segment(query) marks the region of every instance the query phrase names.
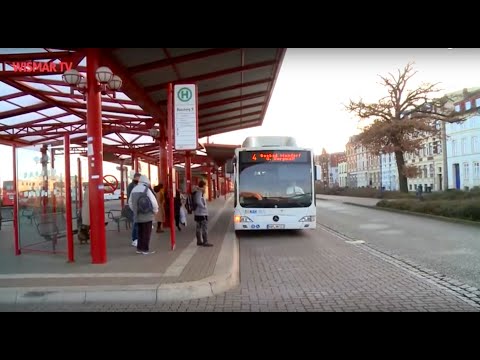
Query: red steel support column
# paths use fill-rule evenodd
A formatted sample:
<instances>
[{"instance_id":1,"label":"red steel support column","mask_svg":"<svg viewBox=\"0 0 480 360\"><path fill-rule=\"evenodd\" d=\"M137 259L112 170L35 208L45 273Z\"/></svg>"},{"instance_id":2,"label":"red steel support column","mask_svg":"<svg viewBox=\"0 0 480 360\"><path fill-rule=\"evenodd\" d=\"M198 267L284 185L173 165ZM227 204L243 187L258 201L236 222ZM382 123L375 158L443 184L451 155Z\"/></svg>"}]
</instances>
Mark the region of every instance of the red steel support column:
<instances>
[{"instance_id":1,"label":"red steel support column","mask_svg":"<svg viewBox=\"0 0 480 360\"><path fill-rule=\"evenodd\" d=\"M160 157L161 177L159 178L159 182L163 184L166 190L167 184L167 154L166 147L167 149L166 139L164 134L163 133L160 142Z\"/></svg>"},{"instance_id":2,"label":"red steel support column","mask_svg":"<svg viewBox=\"0 0 480 360\"><path fill-rule=\"evenodd\" d=\"M77 191L78 191L78 195L77 196L79 208L81 211L82 207L83 189L82 173L81 164L81 159L79 158L77 158L77 167L79 183Z\"/></svg>"},{"instance_id":3,"label":"red steel support column","mask_svg":"<svg viewBox=\"0 0 480 360\"><path fill-rule=\"evenodd\" d=\"M43 214L47 214L48 196L49 187L48 184L48 176L47 155L47 149L44 145L41 149L41 153L42 175L43 182L42 189L43 189L42 194L42 198L41 198Z\"/></svg>"},{"instance_id":4,"label":"red steel support column","mask_svg":"<svg viewBox=\"0 0 480 360\"><path fill-rule=\"evenodd\" d=\"M55 186L53 186L52 197L52 212L55 213L56 213L56 209L57 207L55 190L56 190ZM53 149L51 149L51 168L52 180L53 178L55 157L55 153Z\"/></svg>"},{"instance_id":5,"label":"red steel support column","mask_svg":"<svg viewBox=\"0 0 480 360\"><path fill-rule=\"evenodd\" d=\"M166 139L167 135L166 133L165 126L162 125L161 129L160 146L160 172L161 174L159 178L159 184L163 184L165 192L168 193L168 181L167 170L168 166L167 161L167 144ZM164 227L169 227L169 213L167 212L167 208L168 204L165 202L164 208L165 216L165 220Z\"/></svg>"},{"instance_id":6,"label":"red steel support column","mask_svg":"<svg viewBox=\"0 0 480 360\"><path fill-rule=\"evenodd\" d=\"M208 192L208 201L212 201L212 194L213 190L212 183L212 170L209 166L207 170L207 174Z\"/></svg>"},{"instance_id":7,"label":"red steel support column","mask_svg":"<svg viewBox=\"0 0 480 360\"><path fill-rule=\"evenodd\" d=\"M120 192L121 204L121 208L123 209L125 205L124 194L125 182L124 177L125 175L124 160L121 160L120 163L120 186L121 190Z\"/></svg>"},{"instance_id":8,"label":"red steel support column","mask_svg":"<svg viewBox=\"0 0 480 360\"><path fill-rule=\"evenodd\" d=\"M70 139L69 134L65 134L64 139L64 145L65 167L65 200L66 212L67 240L67 246L68 262L74 262L74 249L72 223L72 210L71 187L70 160Z\"/></svg>"},{"instance_id":9,"label":"red steel support column","mask_svg":"<svg viewBox=\"0 0 480 360\"><path fill-rule=\"evenodd\" d=\"M216 175L216 197L220 197L220 175L219 168L217 167L215 175Z\"/></svg>"},{"instance_id":10,"label":"red steel support column","mask_svg":"<svg viewBox=\"0 0 480 360\"><path fill-rule=\"evenodd\" d=\"M135 160L135 172L140 172L140 161L138 157L136 157Z\"/></svg>"},{"instance_id":11,"label":"red steel support column","mask_svg":"<svg viewBox=\"0 0 480 360\"><path fill-rule=\"evenodd\" d=\"M171 250L175 250L175 231L174 216L173 177L173 85L171 82L168 86L168 103L167 110L168 144L168 168L169 172L168 183L169 203L168 205L170 210L169 214L170 234L171 246Z\"/></svg>"},{"instance_id":12,"label":"red steel support column","mask_svg":"<svg viewBox=\"0 0 480 360\"><path fill-rule=\"evenodd\" d=\"M13 215L14 237L14 243L15 255L17 256L21 254L19 236L18 210L18 206L17 199L18 201L17 182L17 148L14 144L12 147L13 155L12 160L13 158L13 188L14 196L13 203L14 201L13 210Z\"/></svg>"},{"instance_id":13,"label":"red steel support column","mask_svg":"<svg viewBox=\"0 0 480 360\"><path fill-rule=\"evenodd\" d=\"M133 152L131 157L132 163L132 170L134 173L137 172L136 169L136 157L134 153Z\"/></svg>"},{"instance_id":14,"label":"red steel support column","mask_svg":"<svg viewBox=\"0 0 480 360\"><path fill-rule=\"evenodd\" d=\"M98 49L92 48L87 48L87 129L88 161L89 177L88 181L89 191L89 201L91 236L91 253L92 263L97 264L107 263L106 244L105 215L103 180L103 156L102 133L102 124L101 93L95 76L96 71L99 67L99 53Z\"/></svg>"},{"instance_id":15,"label":"red steel support column","mask_svg":"<svg viewBox=\"0 0 480 360\"><path fill-rule=\"evenodd\" d=\"M185 189L187 194L191 194L192 190L191 161L191 154L188 150L186 153L185 160L185 179L186 189Z\"/></svg>"},{"instance_id":16,"label":"red steel support column","mask_svg":"<svg viewBox=\"0 0 480 360\"><path fill-rule=\"evenodd\" d=\"M223 172L223 188L225 200L227 199L227 184L226 167L226 163L222 166Z\"/></svg>"},{"instance_id":17,"label":"red steel support column","mask_svg":"<svg viewBox=\"0 0 480 360\"><path fill-rule=\"evenodd\" d=\"M161 167L160 158L157 165L157 185L161 183Z\"/></svg>"}]
</instances>

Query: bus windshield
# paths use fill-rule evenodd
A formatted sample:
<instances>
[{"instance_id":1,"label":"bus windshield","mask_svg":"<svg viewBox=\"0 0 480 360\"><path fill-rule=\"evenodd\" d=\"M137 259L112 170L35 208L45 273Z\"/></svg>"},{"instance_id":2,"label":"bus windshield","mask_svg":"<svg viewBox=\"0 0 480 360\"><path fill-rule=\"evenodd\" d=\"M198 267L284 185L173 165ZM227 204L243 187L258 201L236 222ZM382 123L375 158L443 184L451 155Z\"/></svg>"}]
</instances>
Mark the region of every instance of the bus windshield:
<instances>
[{"instance_id":1,"label":"bus windshield","mask_svg":"<svg viewBox=\"0 0 480 360\"><path fill-rule=\"evenodd\" d=\"M239 163L239 203L241 207L270 208L279 207L277 208L309 207L312 203L312 185L311 162L262 162L260 163Z\"/></svg>"},{"instance_id":2,"label":"bus windshield","mask_svg":"<svg viewBox=\"0 0 480 360\"><path fill-rule=\"evenodd\" d=\"M13 181L4 181L3 184L3 189L7 191L13 191Z\"/></svg>"}]
</instances>

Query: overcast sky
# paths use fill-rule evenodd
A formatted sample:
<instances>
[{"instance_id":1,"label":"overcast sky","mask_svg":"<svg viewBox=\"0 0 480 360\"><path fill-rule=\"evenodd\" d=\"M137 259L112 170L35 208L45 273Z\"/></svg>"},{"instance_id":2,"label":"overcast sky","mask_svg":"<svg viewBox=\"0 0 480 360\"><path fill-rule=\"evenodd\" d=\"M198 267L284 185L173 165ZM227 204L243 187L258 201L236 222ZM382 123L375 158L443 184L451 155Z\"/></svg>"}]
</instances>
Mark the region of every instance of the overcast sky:
<instances>
[{"instance_id":1,"label":"overcast sky","mask_svg":"<svg viewBox=\"0 0 480 360\"><path fill-rule=\"evenodd\" d=\"M251 135L289 135L297 137L299 145L312 147L318 154L324 146L329 152L344 151L348 137L357 132L357 120L344 110L343 105L351 99L357 100L361 97L367 101L375 101L385 95L384 88L378 84L378 74L385 75L405 66L409 61L414 61L418 73L412 80L410 84L413 88L421 82L439 83L446 93L480 85L480 49L443 49L288 49L262 127L227 133L210 137L210 142L230 144L241 144L245 137ZM0 165L2 169L0 180L11 178L11 162L10 149L0 145Z\"/></svg>"},{"instance_id":2,"label":"overcast sky","mask_svg":"<svg viewBox=\"0 0 480 360\"><path fill-rule=\"evenodd\" d=\"M348 138L357 131L357 120L344 110L343 104L348 103L349 99L357 100L361 97L367 101L375 101L386 95L383 87L378 84L379 79L378 75L386 75L390 72L396 73L397 69L402 68L410 61L415 61L415 68L418 72L409 84L412 89L421 82L439 83L446 92L461 90L465 87L480 87L480 49L300 49L294 48L287 51L265 119L262 127L232 132L210 137L210 141L217 143L226 143L241 144L245 137L251 135L294 135L301 145L314 148L315 152L320 152L324 146L328 152L343 151Z\"/></svg>"}]
</instances>

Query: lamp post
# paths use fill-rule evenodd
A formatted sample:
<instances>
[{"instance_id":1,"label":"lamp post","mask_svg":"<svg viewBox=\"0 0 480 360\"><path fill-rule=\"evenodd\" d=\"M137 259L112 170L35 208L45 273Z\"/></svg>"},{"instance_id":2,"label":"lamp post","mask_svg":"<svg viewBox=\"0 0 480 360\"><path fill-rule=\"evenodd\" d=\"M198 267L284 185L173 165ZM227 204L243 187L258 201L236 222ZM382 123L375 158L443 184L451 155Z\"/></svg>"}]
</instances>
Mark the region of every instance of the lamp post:
<instances>
[{"instance_id":1,"label":"lamp post","mask_svg":"<svg viewBox=\"0 0 480 360\"><path fill-rule=\"evenodd\" d=\"M95 90L98 91L103 95L110 93L115 97L116 91L120 91L122 84L122 80L119 76L114 74L108 67L103 66L97 68L95 72L95 78L98 83L94 84ZM88 89L88 82L86 77L85 77L75 69L64 71L62 78L72 89L72 91L76 90L84 95L84 100L86 100L86 96Z\"/></svg>"},{"instance_id":2,"label":"lamp post","mask_svg":"<svg viewBox=\"0 0 480 360\"><path fill-rule=\"evenodd\" d=\"M84 98L87 102L87 148L89 176L88 180L90 221L91 253L92 263L97 264L102 264L107 262L106 253L105 212L104 199L103 166L102 122L101 96L113 91L113 96L121 88L122 82L121 78L113 73L108 67L103 66L99 66L99 54L98 49L92 48L87 48L87 72L85 77L76 70L72 69L65 72L62 77L65 82L70 85L72 93L76 90L83 94Z\"/></svg>"}]
</instances>

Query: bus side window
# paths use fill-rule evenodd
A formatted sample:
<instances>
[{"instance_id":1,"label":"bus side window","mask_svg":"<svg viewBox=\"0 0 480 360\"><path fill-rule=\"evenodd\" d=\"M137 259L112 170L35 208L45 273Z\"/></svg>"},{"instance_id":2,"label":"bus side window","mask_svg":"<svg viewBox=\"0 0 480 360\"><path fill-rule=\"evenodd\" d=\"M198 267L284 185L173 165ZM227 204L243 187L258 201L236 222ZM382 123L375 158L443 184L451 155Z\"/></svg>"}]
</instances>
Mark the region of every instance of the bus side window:
<instances>
[{"instance_id":1,"label":"bus side window","mask_svg":"<svg viewBox=\"0 0 480 360\"><path fill-rule=\"evenodd\" d=\"M314 180L316 181L321 180L321 166L319 165L315 165L315 173Z\"/></svg>"}]
</instances>

